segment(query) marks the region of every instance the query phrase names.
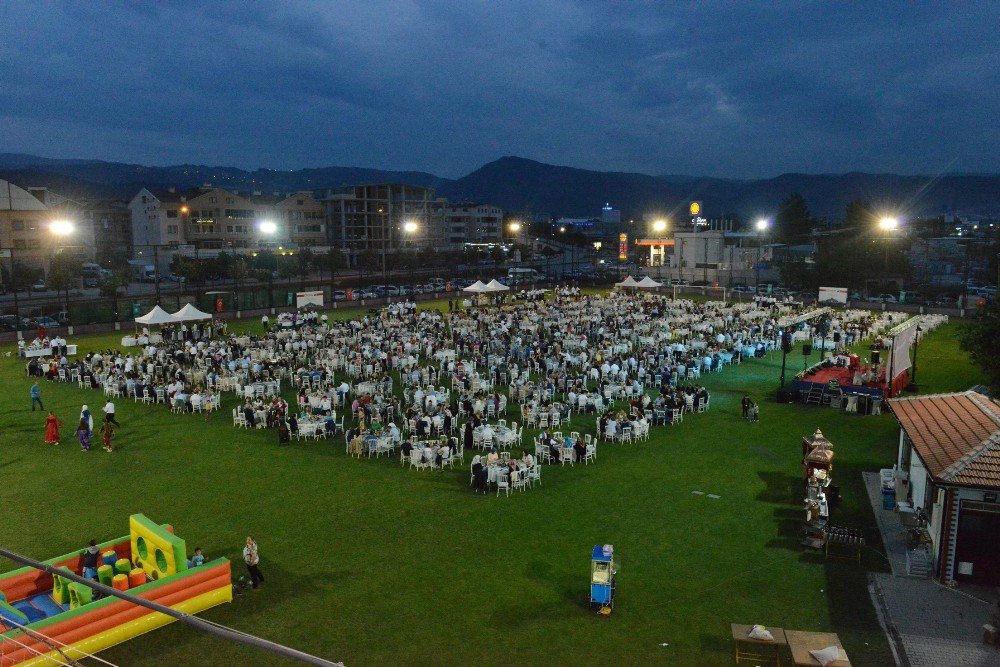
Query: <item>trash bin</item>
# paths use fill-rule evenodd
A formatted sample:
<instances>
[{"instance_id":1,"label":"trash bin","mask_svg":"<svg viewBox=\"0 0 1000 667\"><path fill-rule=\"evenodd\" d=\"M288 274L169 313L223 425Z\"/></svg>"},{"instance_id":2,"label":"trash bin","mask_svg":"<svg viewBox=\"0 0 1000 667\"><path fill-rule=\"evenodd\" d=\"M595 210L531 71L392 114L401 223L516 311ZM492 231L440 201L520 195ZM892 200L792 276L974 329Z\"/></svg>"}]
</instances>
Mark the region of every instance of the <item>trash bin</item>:
<instances>
[{"instance_id":1,"label":"trash bin","mask_svg":"<svg viewBox=\"0 0 1000 667\"><path fill-rule=\"evenodd\" d=\"M896 493L895 489L890 488L882 490L883 504L883 509L891 511L895 509L895 503Z\"/></svg>"}]
</instances>

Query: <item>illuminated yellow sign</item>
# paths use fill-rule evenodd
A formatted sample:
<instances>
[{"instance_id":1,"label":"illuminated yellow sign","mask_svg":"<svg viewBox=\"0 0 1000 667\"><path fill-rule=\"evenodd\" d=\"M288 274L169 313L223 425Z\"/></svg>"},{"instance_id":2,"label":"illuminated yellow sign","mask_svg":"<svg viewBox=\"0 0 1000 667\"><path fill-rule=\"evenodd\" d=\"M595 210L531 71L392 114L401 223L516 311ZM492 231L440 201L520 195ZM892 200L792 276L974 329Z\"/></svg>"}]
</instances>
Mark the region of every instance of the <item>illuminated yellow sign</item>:
<instances>
[{"instance_id":1,"label":"illuminated yellow sign","mask_svg":"<svg viewBox=\"0 0 1000 667\"><path fill-rule=\"evenodd\" d=\"M624 261L627 257L627 234L623 233L619 237L619 259Z\"/></svg>"},{"instance_id":2,"label":"illuminated yellow sign","mask_svg":"<svg viewBox=\"0 0 1000 667\"><path fill-rule=\"evenodd\" d=\"M690 215L695 216L700 215L702 210L702 206L701 202L695 201L690 203L689 210Z\"/></svg>"}]
</instances>

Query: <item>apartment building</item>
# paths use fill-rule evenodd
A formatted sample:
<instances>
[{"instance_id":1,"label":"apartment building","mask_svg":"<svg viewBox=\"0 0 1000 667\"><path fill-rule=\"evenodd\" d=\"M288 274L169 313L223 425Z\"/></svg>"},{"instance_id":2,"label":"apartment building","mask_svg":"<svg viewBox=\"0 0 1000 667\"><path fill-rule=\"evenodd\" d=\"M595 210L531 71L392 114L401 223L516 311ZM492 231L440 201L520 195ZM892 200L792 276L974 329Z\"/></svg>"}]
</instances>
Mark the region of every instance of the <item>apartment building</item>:
<instances>
[{"instance_id":1,"label":"apartment building","mask_svg":"<svg viewBox=\"0 0 1000 667\"><path fill-rule=\"evenodd\" d=\"M86 261L94 259L95 243L95 231L93 226L78 219L79 203L57 194L45 188L22 187L0 179L0 245L3 269L7 277L14 261L37 270L41 269L47 277L52 259L57 253L71 251Z\"/></svg>"},{"instance_id":2,"label":"apartment building","mask_svg":"<svg viewBox=\"0 0 1000 667\"><path fill-rule=\"evenodd\" d=\"M299 247L327 246L325 205L315 197L312 191L298 191L278 200L274 205L274 221L282 238L292 242Z\"/></svg>"},{"instance_id":3,"label":"apartment building","mask_svg":"<svg viewBox=\"0 0 1000 667\"><path fill-rule=\"evenodd\" d=\"M243 195L220 188L204 186L197 189L154 191L144 188L130 201L133 244L137 249L143 246L168 246L191 245L205 249L245 249L287 244L294 246L313 246L325 243L324 206L316 200L309 190L288 195L255 193ZM274 223L275 231L270 232L264 222Z\"/></svg>"},{"instance_id":4,"label":"apartment building","mask_svg":"<svg viewBox=\"0 0 1000 667\"><path fill-rule=\"evenodd\" d=\"M439 214L442 218L442 224L446 243L451 246L458 247L466 243L483 244L502 242L503 220L503 210L498 207L486 204L460 203L443 205L439 210Z\"/></svg>"},{"instance_id":5,"label":"apartment building","mask_svg":"<svg viewBox=\"0 0 1000 667\"><path fill-rule=\"evenodd\" d=\"M342 248L352 257L366 250L390 253L398 249L408 247L439 246L442 242L443 233L442 218L437 213L446 202L435 198L434 189L404 184L365 184L324 190L318 196L325 206L327 239L331 245Z\"/></svg>"}]
</instances>

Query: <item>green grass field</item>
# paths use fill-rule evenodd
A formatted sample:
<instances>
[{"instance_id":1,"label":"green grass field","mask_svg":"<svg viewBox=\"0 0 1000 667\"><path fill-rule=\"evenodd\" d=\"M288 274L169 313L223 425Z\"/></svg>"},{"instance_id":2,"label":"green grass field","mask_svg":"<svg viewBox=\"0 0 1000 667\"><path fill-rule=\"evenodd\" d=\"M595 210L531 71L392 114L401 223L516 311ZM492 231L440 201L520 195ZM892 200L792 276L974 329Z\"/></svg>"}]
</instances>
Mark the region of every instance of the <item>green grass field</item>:
<instances>
[{"instance_id":1,"label":"green grass field","mask_svg":"<svg viewBox=\"0 0 1000 667\"><path fill-rule=\"evenodd\" d=\"M172 525L189 546L232 559L236 575L243 572L240 550L248 533L258 539L266 582L262 590L205 613L210 619L351 665L408 664L578 664L584 660L603 663L708 665L731 663L730 622L761 623L795 629L837 631L855 665L891 664L891 656L866 593L866 570L887 570L860 474L892 465L897 431L892 416L866 417L772 402L782 356L776 354L703 378L713 395L710 413L689 416L679 426L654 428L649 442L628 446L601 445L596 465L544 468L541 486L508 498L476 495L467 490L468 469L417 472L401 468L397 459L355 460L345 455L343 440L300 443L279 450L274 432L237 430L230 424L231 394L208 425L199 417L119 400L116 453L81 453L70 434L83 402L99 413L104 394L64 384L43 383L43 399L65 423L62 446L42 445L44 415L29 411L28 382L17 359L0 359L6 381L0 403L6 422L0 437L0 545L42 559L127 533L127 516L137 511ZM861 566L806 553L799 545L801 486L800 438L820 427L838 452L833 476L845 500L831 522L865 528L870 539ZM105 652L107 659L122 665L285 664L279 660L175 624ZM920 350L921 392L963 390L980 378L956 343L957 324L933 332ZM589 555L594 544L615 544L619 573L618 602L611 618L598 617L588 609ZM739 400L745 390L763 402L760 424L740 420ZM120 335L80 339L81 351L114 346ZM575 420L574 429L594 432L593 418Z\"/></svg>"}]
</instances>

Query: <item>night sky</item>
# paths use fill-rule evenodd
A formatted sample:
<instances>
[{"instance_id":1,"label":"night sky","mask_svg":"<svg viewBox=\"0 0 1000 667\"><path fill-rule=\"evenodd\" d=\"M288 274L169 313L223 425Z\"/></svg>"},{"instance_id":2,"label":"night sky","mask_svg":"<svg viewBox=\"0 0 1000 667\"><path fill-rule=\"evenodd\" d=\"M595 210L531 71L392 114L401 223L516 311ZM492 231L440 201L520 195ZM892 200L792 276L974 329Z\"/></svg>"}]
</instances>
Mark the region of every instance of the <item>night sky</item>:
<instances>
[{"instance_id":1,"label":"night sky","mask_svg":"<svg viewBox=\"0 0 1000 667\"><path fill-rule=\"evenodd\" d=\"M0 151L154 164L192 163L287 169L331 165L424 170L453 178L506 154L592 169L761 178L787 172L883 171L934 174L944 171L997 172L1000 152L1000 2L855 3L813 2L654 2L480 1L138 2L0 2Z\"/></svg>"}]
</instances>

